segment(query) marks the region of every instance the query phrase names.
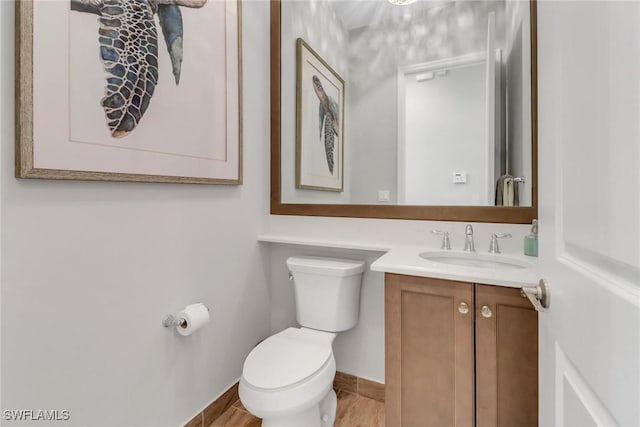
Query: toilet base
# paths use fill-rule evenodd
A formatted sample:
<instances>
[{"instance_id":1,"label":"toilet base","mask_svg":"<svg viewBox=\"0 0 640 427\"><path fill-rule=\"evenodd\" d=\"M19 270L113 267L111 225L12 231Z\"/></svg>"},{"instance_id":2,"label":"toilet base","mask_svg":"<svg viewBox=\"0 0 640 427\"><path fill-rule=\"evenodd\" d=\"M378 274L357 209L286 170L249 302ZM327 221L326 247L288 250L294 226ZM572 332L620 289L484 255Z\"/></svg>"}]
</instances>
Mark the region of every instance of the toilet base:
<instances>
[{"instance_id":1,"label":"toilet base","mask_svg":"<svg viewBox=\"0 0 640 427\"><path fill-rule=\"evenodd\" d=\"M308 427L333 427L334 425L337 408L337 398L334 390L330 389L326 395L318 404L313 406L302 412L287 415L283 417L263 419L262 423L262 427L299 427L303 426Z\"/></svg>"},{"instance_id":2,"label":"toilet base","mask_svg":"<svg viewBox=\"0 0 640 427\"><path fill-rule=\"evenodd\" d=\"M320 410L321 426L324 427L332 427L334 426L337 409L337 397L335 391L331 389L325 398L320 402L319 406Z\"/></svg>"}]
</instances>

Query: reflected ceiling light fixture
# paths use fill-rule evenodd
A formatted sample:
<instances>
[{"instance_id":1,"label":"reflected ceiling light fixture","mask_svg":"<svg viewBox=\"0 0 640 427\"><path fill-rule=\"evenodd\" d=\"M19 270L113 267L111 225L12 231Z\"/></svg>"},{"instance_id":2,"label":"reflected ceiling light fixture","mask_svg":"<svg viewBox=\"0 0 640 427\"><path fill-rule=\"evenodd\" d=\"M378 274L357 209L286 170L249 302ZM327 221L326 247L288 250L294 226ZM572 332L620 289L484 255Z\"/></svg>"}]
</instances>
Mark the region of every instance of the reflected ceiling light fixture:
<instances>
[{"instance_id":1,"label":"reflected ceiling light fixture","mask_svg":"<svg viewBox=\"0 0 640 427\"><path fill-rule=\"evenodd\" d=\"M415 2L417 0L388 0L388 2L394 5L403 6L408 5Z\"/></svg>"}]
</instances>

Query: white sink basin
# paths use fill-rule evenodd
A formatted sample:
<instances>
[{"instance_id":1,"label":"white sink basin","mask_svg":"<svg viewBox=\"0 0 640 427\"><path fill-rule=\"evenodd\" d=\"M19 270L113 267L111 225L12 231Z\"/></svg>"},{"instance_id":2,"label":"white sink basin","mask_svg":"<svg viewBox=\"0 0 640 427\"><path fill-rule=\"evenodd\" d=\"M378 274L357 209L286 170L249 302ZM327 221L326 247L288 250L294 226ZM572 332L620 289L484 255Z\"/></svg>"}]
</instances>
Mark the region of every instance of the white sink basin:
<instances>
[{"instance_id":1,"label":"white sink basin","mask_svg":"<svg viewBox=\"0 0 640 427\"><path fill-rule=\"evenodd\" d=\"M438 263L476 268L491 269L524 269L532 266L527 262L496 254L477 254L479 253L433 251L420 253L419 256L426 260Z\"/></svg>"}]
</instances>

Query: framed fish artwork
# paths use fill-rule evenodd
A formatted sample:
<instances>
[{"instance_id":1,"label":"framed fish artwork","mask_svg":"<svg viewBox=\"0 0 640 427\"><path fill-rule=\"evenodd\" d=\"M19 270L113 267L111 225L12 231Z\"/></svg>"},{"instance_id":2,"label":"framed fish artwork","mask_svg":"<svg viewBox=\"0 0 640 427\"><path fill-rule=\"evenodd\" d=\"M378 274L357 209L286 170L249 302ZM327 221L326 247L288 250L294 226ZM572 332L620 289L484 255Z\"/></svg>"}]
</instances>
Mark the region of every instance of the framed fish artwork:
<instances>
[{"instance_id":1,"label":"framed fish artwork","mask_svg":"<svg viewBox=\"0 0 640 427\"><path fill-rule=\"evenodd\" d=\"M344 81L303 39L297 38L297 75L296 90L297 94L296 159L296 188L303 189L342 192L344 188L344 109L345 87Z\"/></svg>"},{"instance_id":2,"label":"framed fish artwork","mask_svg":"<svg viewBox=\"0 0 640 427\"><path fill-rule=\"evenodd\" d=\"M219 184L242 184L242 133L241 0L24 0L16 2L17 45L16 56L16 177L24 178Z\"/></svg>"}]
</instances>

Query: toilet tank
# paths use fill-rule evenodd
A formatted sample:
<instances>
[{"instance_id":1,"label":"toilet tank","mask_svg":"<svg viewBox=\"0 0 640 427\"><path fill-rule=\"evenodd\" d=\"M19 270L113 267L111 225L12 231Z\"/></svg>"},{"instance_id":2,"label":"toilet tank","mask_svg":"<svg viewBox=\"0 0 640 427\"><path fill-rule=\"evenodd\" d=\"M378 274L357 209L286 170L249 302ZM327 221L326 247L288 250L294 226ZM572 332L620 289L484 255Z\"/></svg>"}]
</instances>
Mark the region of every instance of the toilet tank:
<instances>
[{"instance_id":1,"label":"toilet tank","mask_svg":"<svg viewBox=\"0 0 640 427\"><path fill-rule=\"evenodd\" d=\"M343 259L312 257L292 257L287 259L287 265L294 282L297 321L301 326L318 330L333 332L345 331L354 327L358 323L359 312L361 280L365 262Z\"/></svg>"}]
</instances>

